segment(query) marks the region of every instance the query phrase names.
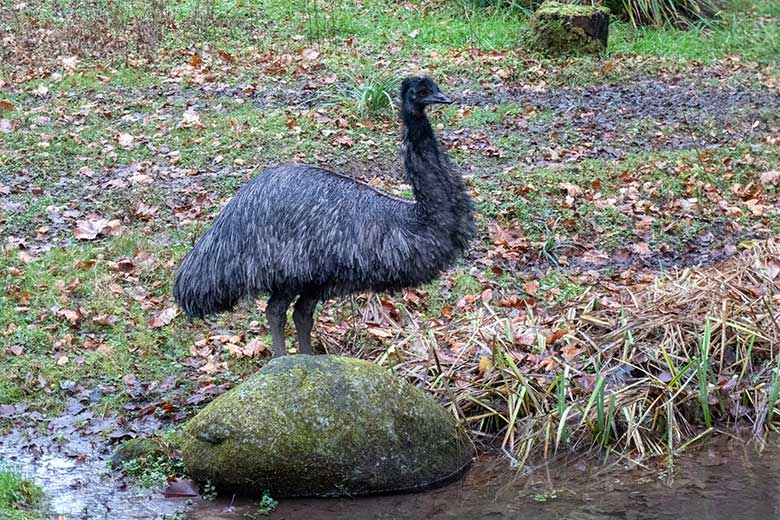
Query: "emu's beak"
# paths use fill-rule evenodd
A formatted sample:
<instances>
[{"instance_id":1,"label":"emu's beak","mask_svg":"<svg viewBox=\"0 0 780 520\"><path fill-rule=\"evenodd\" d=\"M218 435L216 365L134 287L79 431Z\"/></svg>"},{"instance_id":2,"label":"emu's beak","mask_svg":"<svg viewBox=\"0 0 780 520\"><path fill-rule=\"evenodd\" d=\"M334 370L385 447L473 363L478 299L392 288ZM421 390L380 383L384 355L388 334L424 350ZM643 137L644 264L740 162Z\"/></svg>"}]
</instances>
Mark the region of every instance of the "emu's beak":
<instances>
[{"instance_id":1,"label":"emu's beak","mask_svg":"<svg viewBox=\"0 0 780 520\"><path fill-rule=\"evenodd\" d=\"M423 99L424 103L429 105L434 104L452 104L453 102L452 100L441 92L437 92L428 96Z\"/></svg>"}]
</instances>

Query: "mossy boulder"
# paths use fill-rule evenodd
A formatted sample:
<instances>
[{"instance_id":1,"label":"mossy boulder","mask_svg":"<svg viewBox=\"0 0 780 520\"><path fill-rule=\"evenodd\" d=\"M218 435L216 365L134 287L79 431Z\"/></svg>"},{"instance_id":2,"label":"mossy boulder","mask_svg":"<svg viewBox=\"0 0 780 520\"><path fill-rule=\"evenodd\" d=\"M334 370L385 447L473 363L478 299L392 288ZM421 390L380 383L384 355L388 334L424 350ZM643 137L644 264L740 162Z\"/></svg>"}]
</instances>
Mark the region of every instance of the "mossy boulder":
<instances>
[{"instance_id":1,"label":"mossy boulder","mask_svg":"<svg viewBox=\"0 0 780 520\"><path fill-rule=\"evenodd\" d=\"M531 47L547 54L557 55L580 54L599 54L606 50L608 41L609 9L599 6L561 3L553 0L547 0L535 12L530 20L528 30L528 42Z\"/></svg>"},{"instance_id":2,"label":"mossy boulder","mask_svg":"<svg viewBox=\"0 0 780 520\"><path fill-rule=\"evenodd\" d=\"M471 446L452 416L429 395L373 363L343 357L296 355L274 359L239 386L216 399L186 425L181 434L181 451L189 473L200 481L210 480L220 491L259 495L268 490L273 497L305 496L331 496L413 491L445 482L461 474L471 461Z\"/></svg>"}]
</instances>

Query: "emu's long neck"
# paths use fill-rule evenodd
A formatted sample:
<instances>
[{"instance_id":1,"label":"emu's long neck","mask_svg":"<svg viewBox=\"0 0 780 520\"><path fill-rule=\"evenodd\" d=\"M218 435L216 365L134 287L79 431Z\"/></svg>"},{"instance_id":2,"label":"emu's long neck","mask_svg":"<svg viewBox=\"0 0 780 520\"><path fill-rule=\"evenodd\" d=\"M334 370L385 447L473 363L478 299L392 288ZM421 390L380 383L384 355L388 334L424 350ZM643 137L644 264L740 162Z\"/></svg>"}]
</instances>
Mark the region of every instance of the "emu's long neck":
<instances>
[{"instance_id":1,"label":"emu's long neck","mask_svg":"<svg viewBox=\"0 0 780 520\"><path fill-rule=\"evenodd\" d=\"M465 191L465 186L460 175L454 172L444 152L439 149L432 127L424 113L404 113L402 116L405 124L404 139L404 160L406 176L412 187L417 204L416 208L421 217L433 223L446 226L457 225L463 212L470 208L469 198Z\"/></svg>"}]
</instances>

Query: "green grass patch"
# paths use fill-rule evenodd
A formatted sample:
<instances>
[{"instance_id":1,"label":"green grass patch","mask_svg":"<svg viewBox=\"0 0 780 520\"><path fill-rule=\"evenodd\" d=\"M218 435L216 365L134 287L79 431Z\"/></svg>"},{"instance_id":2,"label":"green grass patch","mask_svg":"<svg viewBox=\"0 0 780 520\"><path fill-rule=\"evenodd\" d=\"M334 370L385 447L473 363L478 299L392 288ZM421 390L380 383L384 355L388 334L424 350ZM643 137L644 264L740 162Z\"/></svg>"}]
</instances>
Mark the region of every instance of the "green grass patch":
<instances>
[{"instance_id":1,"label":"green grass patch","mask_svg":"<svg viewBox=\"0 0 780 520\"><path fill-rule=\"evenodd\" d=\"M7 344L21 349L14 355L7 353L0 368L0 403L25 402L56 410L62 405L60 382L72 379L88 386L102 383L124 387L123 376L136 373L144 380L159 380L170 374L181 374L182 368L177 362L188 352L192 330L182 319L180 331L150 329L146 324L154 311L148 305L156 300L166 302L170 293L170 271L168 263L180 258L187 247L157 244L149 237L128 232L122 236L106 241L53 249L34 262L24 266L15 256L0 257L0 270L18 269L19 275L9 280L0 310L0 324L14 331L6 336ZM147 253L155 259L129 279L119 276L115 266L120 259ZM122 405L120 399L111 401L110 406Z\"/></svg>"},{"instance_id":2,"label":"green grass patch","mask_svg":"<svg viewBox=\"0 0 780 520\"><path fill-rule=\"evenodd\" d=\"M40 488L25 478L19 473L11 469L5 468L0 465L0 517L4 520L36 520L44 517L36 510L43 498L43 493Z\"/></svg>"}]
</instances>

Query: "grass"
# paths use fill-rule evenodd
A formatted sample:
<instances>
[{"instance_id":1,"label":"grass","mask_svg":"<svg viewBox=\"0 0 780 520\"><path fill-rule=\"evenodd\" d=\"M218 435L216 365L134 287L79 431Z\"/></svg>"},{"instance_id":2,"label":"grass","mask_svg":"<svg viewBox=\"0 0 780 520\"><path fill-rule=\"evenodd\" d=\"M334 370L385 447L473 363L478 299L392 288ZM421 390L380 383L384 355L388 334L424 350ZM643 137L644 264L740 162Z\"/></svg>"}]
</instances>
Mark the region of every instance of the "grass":
<instances>
[{"instance_id":1,"label":"grass","mask_svg":"<svg viewBox=\"0 0 780 520\"><path fill-rule=\"evenodd\" d=\"M43 498L43 493L36 485L25 479L18 472L5 468L0 468L0 516L5 520L35 520L43 517L35 510Z\"/></svg>"},{"instance_id":2,"label":"grass","mask_svg":"<svg viewBox=\"0 0 780 520\"><path fill-rule=\"evenodd\" d=\"M345 97L349 100L353 100L357 105L357 109L361 115L365 117L387 115L392 112L394 105L394 100L400 84L397 73L384 73L375 75L362 80L352 80L354 85L346 90Z\"/></svg>"},{"instance_id":3,"label":"grass","mask_svg":"<svg viewBox=\"0 0 780 520\"><path fill-rule=\"evenodd\" d=\"M778 330L767 325L779 309L771 291L778 287L762 275L764 267L778 252L777 240L715 268L687 271L649 285L634 294L635 302L622 308L597 308L592 298L584 298L567 313L540 330L530 316L510 330L533 328L539 339L533 356L517 348L517 336L505 335L502 320L489 318L480 325L481 334L493 336L493 368L480 378L466 361L447 362L441 369L449 375L449 384L458 384L458 392L446 392L440 379L429 381L431 391L453 398L452 407L472 429L482 433L497 432L520 458L534 452L550 454L564 447L599 448L608 453L674 457L694 440L711 433L714 427L738 420L733 414L748 413L748 424L767 426L777 399L777 362L772 350ZM731 292L745 282L767 290L761 298ZM553 330L565 330L562 343L549 342ZM671 323L664 315L673 311L680 318Z\"/></svg>"},{"instance_id":4,"label":"grass","mask_svg":"<svg viewBox=\"0 0 780 520\"><path fill-rule=\"evenodd\" d=\"M721 4L714 0L608 0L605 4L613 14L621 16L628 19L634 27L639 27L649 25L657 27L669 26L678 27L684 27L694 22L711 19L721 11Z\"/></svg>"}]
</instances>

